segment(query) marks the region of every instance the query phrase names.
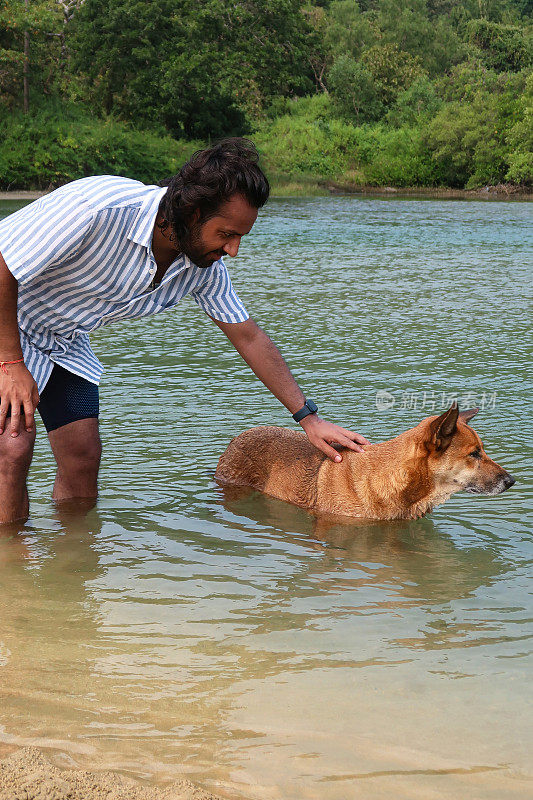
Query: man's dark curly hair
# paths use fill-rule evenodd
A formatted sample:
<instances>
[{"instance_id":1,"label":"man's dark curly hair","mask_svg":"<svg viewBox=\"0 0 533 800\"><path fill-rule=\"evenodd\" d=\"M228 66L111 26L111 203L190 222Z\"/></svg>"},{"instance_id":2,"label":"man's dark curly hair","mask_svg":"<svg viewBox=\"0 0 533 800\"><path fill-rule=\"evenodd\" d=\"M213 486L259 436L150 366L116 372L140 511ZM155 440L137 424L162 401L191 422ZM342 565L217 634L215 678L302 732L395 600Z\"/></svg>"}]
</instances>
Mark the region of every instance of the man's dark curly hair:
<instances>
[{"instance_id":1,"label":"man's dark curly hair","mask_svg":"<svg viewBox=\"0 0 533 800\"><path fill-rule=\"evenodd\" d=\"M196 211L200 212L198 222L202 223L215 215L222 204L237 194L242 195L252 207L259 208L265 204L268 198L270 189L268 181L258 165L259 156L254 144L247 139L234 137L225 139L206 149L196 152L174 177L161 182L160 186L168 185L168 191L162 199L159 209L165 219L164 228L169 222L178 241L183 241L187 236L189 222Z\"/></svg>"}]
</instances>

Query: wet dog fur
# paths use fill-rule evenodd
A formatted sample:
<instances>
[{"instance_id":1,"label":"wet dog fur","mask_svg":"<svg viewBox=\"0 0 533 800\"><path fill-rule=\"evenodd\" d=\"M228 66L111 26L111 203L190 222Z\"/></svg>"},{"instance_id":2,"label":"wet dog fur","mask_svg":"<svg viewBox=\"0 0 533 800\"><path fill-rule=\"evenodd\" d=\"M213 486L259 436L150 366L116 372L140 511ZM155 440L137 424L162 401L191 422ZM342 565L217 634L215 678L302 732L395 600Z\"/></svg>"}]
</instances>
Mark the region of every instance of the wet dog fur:
<instances>
[{"instance_id":1,"label":"wet dog fur","mask_svg":"<svg viewBox=\"0 0 533 800\"><path fill-rule=\"evenodd\" d=\"M418 519L459 491L493 495L501 493L514 484L515 478L486 455L479 435L467 424L479 409L459 411L455 403L440 416L430 416L411 429L388 441L365 446L363 453L342 449L343 462L334 463L310 444L305 434L274 426L254 428L236 436L218 461L215 477L220 483L250 487L290 503L321 513L375 520Z\"/></svg>"}]
</instances>

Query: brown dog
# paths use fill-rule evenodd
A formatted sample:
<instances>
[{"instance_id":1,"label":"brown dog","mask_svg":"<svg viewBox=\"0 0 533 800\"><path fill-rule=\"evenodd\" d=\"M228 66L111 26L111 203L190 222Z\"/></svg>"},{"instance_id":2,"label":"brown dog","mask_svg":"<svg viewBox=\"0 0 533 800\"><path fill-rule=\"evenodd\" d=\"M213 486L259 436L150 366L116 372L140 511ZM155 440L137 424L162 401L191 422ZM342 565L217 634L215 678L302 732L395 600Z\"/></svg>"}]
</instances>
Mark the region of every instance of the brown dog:
<instances>
[{"instance_id":1,"label":"brown dog","mask_svg":"<svg viewBox=\"0 0 533 800\"><path fill-rule=\"evenodd\" d=\"M515 479L485 454L480 438L467 424L479 409L459 412L455 403L444 414L423 419L419 425L386 442L366 446L361 454L344 448L342 463L335 463L314 448L303 434L279 427L256 427L234 438L218 462L215 478L223 483L252 487L282 500L322 513L378 520L415 519L424 515L459 491L492 494L499 494L514 484Z\"/></svg>"}]
</instances>

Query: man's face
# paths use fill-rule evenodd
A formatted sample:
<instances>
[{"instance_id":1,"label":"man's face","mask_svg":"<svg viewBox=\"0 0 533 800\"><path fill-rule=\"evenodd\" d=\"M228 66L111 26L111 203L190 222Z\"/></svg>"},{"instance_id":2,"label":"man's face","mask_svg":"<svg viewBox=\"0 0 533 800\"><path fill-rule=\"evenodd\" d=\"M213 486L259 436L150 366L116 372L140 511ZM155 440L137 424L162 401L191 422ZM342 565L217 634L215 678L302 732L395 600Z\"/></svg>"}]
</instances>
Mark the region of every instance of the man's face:
<instances>
[{"instance_id":1,"label":"man's face","mask_svg":"<svg viewBox=\"0 0 533 800\"><path fill-rule=\"evenodd\" d=\"M189 228L189 234L182 247L183 251L196 266L203 268L208 267L225 255L236 256L238 252L242 236L248 234L256 221L258 210L252 206L240 195L234 195L219 208L216 215L202 224L193 221Z\"/></svg>"}]
</instances>

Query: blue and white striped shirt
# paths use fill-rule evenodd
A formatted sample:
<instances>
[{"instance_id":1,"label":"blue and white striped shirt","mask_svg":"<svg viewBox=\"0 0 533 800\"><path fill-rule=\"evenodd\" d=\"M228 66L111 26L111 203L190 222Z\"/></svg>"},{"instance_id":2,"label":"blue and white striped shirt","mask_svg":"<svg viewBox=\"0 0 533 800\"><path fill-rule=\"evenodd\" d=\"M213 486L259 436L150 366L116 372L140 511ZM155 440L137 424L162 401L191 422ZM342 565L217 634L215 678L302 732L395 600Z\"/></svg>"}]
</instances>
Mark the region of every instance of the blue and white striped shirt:
<instances>
[{"instance_id":1,"label":"blue and white striped shirt","mask_svg":"<svg viewBox=\"0 0 533 800\"><path fill-rule=\"evenodd\" d=\"M159 204L167 189L116 176L97 176L74 181L28 205L0 222L0 251L9 269L18 282L18 319L25 363L42 391L56 363L94 383L99 383L103 368L90 346L88 333L117 320L139 317L165 311L189 293L207 314L220 321L234 323L245 321L249 315L234 289L222 259L207 268L199 268L181 253L167 270L159 287L152 291L151 283L157 267L150 245Z\"/></svg>"}]
</instances>

